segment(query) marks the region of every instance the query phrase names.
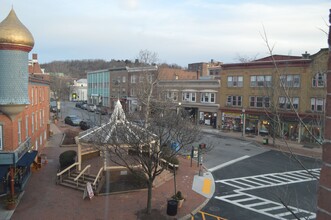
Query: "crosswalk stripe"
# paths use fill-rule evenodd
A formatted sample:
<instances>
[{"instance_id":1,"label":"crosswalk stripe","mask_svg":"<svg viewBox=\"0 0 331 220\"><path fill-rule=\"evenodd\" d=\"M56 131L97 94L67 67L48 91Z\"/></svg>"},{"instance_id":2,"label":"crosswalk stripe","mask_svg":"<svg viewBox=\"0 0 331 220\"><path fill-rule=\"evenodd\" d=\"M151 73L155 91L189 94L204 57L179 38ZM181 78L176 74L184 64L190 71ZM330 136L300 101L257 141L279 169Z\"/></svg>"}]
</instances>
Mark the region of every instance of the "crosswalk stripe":
<instances>
[{"instance_id":1,"label":"crosswalk stripe","mask_svg":"<svg viewBox=\"0 0 331 220\"><path fill-rule=\"evenodd\" d=\"M303 216L309 219L316 218L316 214L305 210L290 206L284 207L284 205L282 204L246 193L244 191L263 188L275 186L279 186L284 185L309 181L316 180L311 174L318 176L320 172L320 168L315 169L303 170L299 170L291 171L280 173L273 173L250 176L221 180L216 180L215 183L222 183L234 187L233 194L222 196L215 196L214 198L236 205L240 207L245 208L258 213L272 217L278 219L289 219L290 215L294 213L298 213L298 216ZM286 210L288 209L292 211Z\"/></svg>"}]
</instances>

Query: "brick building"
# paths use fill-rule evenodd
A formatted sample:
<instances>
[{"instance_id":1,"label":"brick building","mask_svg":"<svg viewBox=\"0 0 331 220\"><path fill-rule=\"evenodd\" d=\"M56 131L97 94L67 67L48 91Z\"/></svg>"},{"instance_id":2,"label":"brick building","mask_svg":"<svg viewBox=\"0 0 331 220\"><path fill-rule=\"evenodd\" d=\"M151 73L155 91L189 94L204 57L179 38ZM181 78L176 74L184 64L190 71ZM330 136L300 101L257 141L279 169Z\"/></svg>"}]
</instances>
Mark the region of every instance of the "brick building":
<instances>
[{"instance_id":1,"label":"brick building","mask_svg":"<svg viewBox=\"0 0 331 220\"><path fill-rule=\"evenodd\" d=\"M37 55L33 54L33 59L29 62L28 54L32 49L34 45L34 40L32 35L29 31L20 21L17 17L15 11L12 9L9 14L0 24L0 129L0 194L10 191L11 194L18 190L22 190L28 179L31 173L30 168L40 150L44 147L47 140L49 115L49 77L45 75L36 61Z\"/></svg>"},{"instance_id":2,"label":"brick building","mask_svg":"<svg viewBox=\"0 0 331 220\"><path fill-rule=\"evenodd\" d=\"M319 183L319 187L317 209L317 220L327 220L331 219L331 159L331 8L329 11L329 23L328 44L329 48L328 55L327 81L328 86L327 87L327 92L326 103L327 101L326 110L326 118L324 136L324 141L322 146L323 148L323 153L322 158L323 160L321 173Z\"/></svg>"},{"instance_id":3,"label":"brick building","mask_svg":"<svg viewBox=\"0 0 331 220\"><path fill-rule=\"evenodd\" d=\"M275 55L256 60L251 62L222 64L221 66L209 68L209 72L218 73L221 81L219 101L220 105L219 119L223 129L237 130L241 131L243 124L243 117L244 115L245 128L258 134L263 130L263 132L273 132L277 135L284 136L290 138L299 142L303 141L314 142L322 140L324 118L325 102L327 59L328 49L323 49L312 55L306 53L301 56L293 56ZM276 125L271 123L276 115L281 119L281 123ZM314 139L316 136L318 140Z\"/></svg>"}]
</instances>

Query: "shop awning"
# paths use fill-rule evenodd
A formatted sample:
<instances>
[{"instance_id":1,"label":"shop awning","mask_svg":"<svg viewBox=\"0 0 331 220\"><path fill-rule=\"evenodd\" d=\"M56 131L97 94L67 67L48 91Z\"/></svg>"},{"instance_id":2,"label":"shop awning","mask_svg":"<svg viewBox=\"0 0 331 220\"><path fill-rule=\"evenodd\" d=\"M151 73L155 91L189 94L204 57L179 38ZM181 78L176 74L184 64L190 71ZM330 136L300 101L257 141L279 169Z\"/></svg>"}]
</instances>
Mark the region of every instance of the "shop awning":
<instances>
[{"instance_id":1,"label":"shop awning","mask_svg":"<svg viewBox=\"0 0 331 220\"><path fill-rule=\"evenodd\" d=\"M1 179L6 175L8 171L8 167L10 166L7 165L1 165L0 168L0 179Z\"/></svg>"},{"instance_id":2,"label":"shop awning","mask_svg":"<svg viewBox=\"0 0 331 220\"><path fill-rule=\"evenodd\" d=\"M27 166L31 165L31 164L34 160L38 152L39 151L33 151L25 153L23 157L18 161L16 165L19 166Z\"/></svg>"}]
</instances>

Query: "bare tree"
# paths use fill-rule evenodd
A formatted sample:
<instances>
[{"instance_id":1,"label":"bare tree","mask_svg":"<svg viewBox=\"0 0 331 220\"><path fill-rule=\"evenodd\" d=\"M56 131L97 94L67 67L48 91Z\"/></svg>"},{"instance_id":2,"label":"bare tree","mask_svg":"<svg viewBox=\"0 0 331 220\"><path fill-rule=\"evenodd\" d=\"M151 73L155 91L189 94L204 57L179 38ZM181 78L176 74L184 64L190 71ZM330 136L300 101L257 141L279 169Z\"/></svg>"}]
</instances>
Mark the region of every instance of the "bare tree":
<instances>
[{"instance_id":1,"label":"bare tree","mask_svg":"<svg viewBox=\"0 0 331 220\"><path fill-rule=\"evenodd\" d=\"M91 142L95 142L101 150L106 151L105 154L109 160L118 165L126 167L133 174L139 175L142 171L146 177L148 192L146 213L150 215L152 208L152 201L153 183L157 176L161 174L165 168L159 164L163 161L167 161L171 163L182 148L191 144L198 140L200 133L200 128L192 123L188 115L183 109L179 109L172 103L155 94L158 79L158 69L150 71L150 66L156 64L157 55L146 50L139 53L139 62L142 66L141 77L135 87L137 100L142 109L129 117L132 120L139 120L144 123L141 127L127 120L118 100L109 124L98 128L100 132L91 133ZM176 142L179 147L173 150L169 150L169 142Z\"/></svg>"}]
</instances>

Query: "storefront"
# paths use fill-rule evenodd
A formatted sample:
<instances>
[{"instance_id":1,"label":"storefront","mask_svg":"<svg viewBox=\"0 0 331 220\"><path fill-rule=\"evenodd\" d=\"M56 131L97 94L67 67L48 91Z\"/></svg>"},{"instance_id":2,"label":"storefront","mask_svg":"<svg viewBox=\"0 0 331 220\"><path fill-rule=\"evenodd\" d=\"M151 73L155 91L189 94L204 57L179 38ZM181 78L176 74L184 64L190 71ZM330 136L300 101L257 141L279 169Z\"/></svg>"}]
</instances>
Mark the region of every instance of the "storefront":
<instances>
[{"instance_id":1,"label":"storefront","mask_svg":"<svg viewBox=\"0 0 331 220\"><path fill-rule=\"evenodd\" d=\"M222 115L222 127L220 127L224 130L242 131L242 120L241 116L243 116L239 113L223 112Z\"/></svg>"},{"instance_id":2,"label":"storefront","mask_svg":"<svg viewBox=\"0 0 331 220\"><path fill-rule=\"evenodd\" d=\"M38 151L31 150L26 152L20 152L1 154L2 163L0 166L0 176L1 180L0 189L0 194L5 194L9 191L10 187L11 179L13 179L14 184L15 192L22 191L26 184L31 174L31 170L30 169L31 165L34 161L37 155ZM12 169L13 177L10 175ZM14 162L14 164L9 164L10 162Z\"/></svg>"},{"instance_id":3,"label":"storefront","mask_svg":"<svg viewBox=\"0 0 331 220\"><path fill-rule=\"evenodd\" d=\"M205 125L212 126L214 128L218 127L217 126L217 113L211 112L204 112L200 111L199 114L199 123Z\"/></svg>"}]
</instances>

